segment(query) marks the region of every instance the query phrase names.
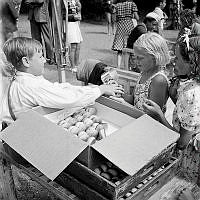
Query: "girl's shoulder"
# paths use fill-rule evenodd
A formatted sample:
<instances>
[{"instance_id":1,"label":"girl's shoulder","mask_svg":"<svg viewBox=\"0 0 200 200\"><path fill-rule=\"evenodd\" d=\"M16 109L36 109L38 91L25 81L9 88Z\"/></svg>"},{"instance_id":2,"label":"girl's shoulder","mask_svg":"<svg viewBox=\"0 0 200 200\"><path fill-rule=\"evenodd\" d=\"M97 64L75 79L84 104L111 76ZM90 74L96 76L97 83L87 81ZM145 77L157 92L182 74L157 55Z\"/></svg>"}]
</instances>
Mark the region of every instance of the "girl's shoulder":
<instances>
[{"instance_id":1,"label":"girl's shoulder","mask_svg":"<svg viewBox=\"0 0 200 200\"><path fill-rule=\"evenodd\" d=\"M167 84L169 87L169 80L167 76L164 72L159 72L157 73L151 77L151 82L155 84Z\"/></svg>"}]
</instances>

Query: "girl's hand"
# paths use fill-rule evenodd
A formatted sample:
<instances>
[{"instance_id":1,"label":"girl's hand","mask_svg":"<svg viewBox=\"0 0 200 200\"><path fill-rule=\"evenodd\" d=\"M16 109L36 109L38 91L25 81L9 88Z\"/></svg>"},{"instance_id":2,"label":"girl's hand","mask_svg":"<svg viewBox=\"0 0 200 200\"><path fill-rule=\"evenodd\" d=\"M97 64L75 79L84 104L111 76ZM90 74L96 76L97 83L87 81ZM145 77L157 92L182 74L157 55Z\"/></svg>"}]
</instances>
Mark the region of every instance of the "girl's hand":
<instances>
[{"instance_id":1,"label":"girl's hand","mask_svg":"<svg viewBox=\"0 0 200 200\"><path fill-rule=\"evenodd\" d=\"M172 99L175 104L177 100L177 91L180 85L180 81L181 80L177 79L173 82L171 82L169 89L169 95L171 99Z\"/></svg>"},{"instance_id":2,"label":"girl's hand","mask_svg":"<svg viewBox=\"0 0 200 200\"><path fill-rule=\"evenodd\" d=\"M99 87L101 91L101 93L109 96L115 96L117 94L124 94L124 88L123 90L122 86L113 84L107 85L103 84L105 85L100 85Z\"/></svg>"},{"instance_id":3,"label":"girl's hand","mask_svg":"<svg viewBox=\"0 0 200 200\"><path fill-rule=\"evenodd\" d=\"M146 114L147 114L156 120L160 121L161 117L162 119L163 113L161 109L160 106L153 101L148 99L146 99L145 103L143 105L144 110Z\"/></svg>"}]
</instances>

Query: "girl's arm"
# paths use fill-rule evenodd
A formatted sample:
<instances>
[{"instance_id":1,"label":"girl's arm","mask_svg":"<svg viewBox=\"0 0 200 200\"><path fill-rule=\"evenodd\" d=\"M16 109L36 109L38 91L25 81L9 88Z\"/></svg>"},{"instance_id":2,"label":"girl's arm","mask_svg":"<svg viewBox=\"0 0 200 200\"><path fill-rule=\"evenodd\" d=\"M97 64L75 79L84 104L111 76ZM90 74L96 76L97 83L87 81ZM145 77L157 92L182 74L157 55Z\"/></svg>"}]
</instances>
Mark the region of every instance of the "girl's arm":
<instances>
[{"instance_id":1,"label":"girl's arm","mask_svg":"<svg viewBox=\"0 0 200 200\"><path fill-rule=\"evenodd\" d=\"M166 79L163 75L158 75L153 78L149 88L150 92L149 90L149 99L153 101L159 105L162 110L163 107L166 103L169 96L169 90L168 83Z\"/></svg>"},{"instance_id":2,"label":"girl's arm","mask_svg":"<svg viewBox=\"0 0 200 200\"><path fill-rule=\"evenodd\" d=\"M170 129L174 131L176 131L168 122L164 115L164 114L161 109L159 105L153 101L148 99L146 99L145 103L143 105L144 110L146 114L147 114L164 125Z\"/></svg>"},{"instance_id":3,"label":"girl's arm","mask_svg":"<svg viewBox=\"0 0 200 200\"><path fill-rule=\"evenodd\" d=\"M134 12L133 14L135 19L138 21L139 21L139 17L138 12Z\"/></svg>"}]
</instances>

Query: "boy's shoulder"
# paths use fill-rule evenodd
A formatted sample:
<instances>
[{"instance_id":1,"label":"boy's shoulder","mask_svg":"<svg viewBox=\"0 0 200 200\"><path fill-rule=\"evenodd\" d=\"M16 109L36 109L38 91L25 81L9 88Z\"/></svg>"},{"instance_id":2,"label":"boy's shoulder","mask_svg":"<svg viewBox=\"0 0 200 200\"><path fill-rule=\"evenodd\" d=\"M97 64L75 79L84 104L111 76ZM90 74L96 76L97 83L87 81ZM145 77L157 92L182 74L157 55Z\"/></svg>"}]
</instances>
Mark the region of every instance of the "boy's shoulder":
<instances>
[{"instance_id":1,"label":"boy's shoulder","mask_svg":"<svg viewBox=\"0 0 200 200\"><path fill-rule=\"evenodd\" d=\"M40 87L45 85L43 84L45 84L47 80L40 76L35 76L31 74L25 73L19 73L16 80L17 80L17 82L21 83L24 87L29 88L35 88Z\"/></svg>"}]
</instances>

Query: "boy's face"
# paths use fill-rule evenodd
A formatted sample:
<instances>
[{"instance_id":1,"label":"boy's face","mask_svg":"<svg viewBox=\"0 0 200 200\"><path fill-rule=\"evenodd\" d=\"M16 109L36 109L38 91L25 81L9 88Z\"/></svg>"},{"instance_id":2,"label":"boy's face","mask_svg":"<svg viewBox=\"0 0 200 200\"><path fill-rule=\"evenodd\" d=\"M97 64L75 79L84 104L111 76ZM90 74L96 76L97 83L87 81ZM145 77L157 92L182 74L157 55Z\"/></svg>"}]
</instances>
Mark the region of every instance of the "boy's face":
<instances>
[{"instance_id":1,"label":"boy's face","mask_svg":"<svg viewBox=\"0 0 200 200\"><path fill-rule=\"evenodd\" d=\"M155 20L151 21L147 21L146 24L147 30L151 32L157 32L158 34L158 22Z\"/></svg>"},{"instance_id":2,"label":"boy's face","mask_svg":"<svg viewBox=\"0 0 200 200\"><path fill-rule=\"evenodd\" d=\"M43 74L44 72L44 65L46 61L47 60L43 57L43 53L41 49L40 51L35 51L35 53L34 53L32 58L29 59L29 63L30 67L29 65L32 74L36 76L39 76Z\"/></svg>"}]
</instances>

